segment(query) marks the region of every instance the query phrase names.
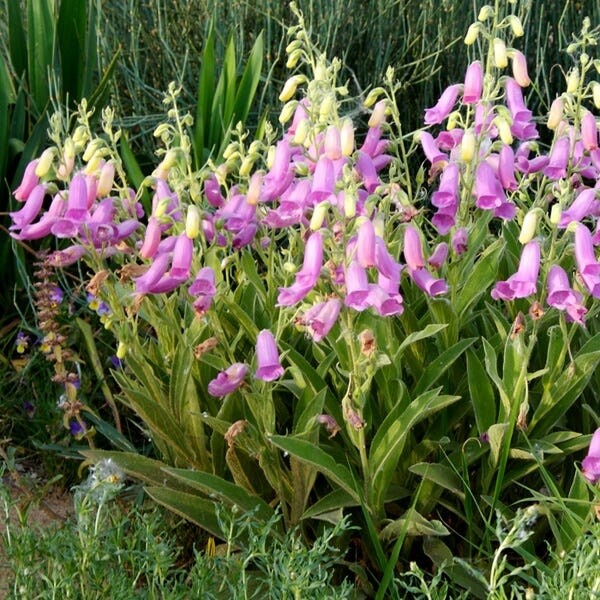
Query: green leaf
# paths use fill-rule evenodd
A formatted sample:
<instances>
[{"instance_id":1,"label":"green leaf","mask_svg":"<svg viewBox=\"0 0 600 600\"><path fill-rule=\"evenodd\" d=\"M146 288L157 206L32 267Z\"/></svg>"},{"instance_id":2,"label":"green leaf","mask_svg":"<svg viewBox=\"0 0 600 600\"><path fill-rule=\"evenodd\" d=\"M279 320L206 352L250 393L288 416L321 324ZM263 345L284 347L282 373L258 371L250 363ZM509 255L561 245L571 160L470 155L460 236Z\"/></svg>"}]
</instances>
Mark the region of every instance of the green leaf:
<instances>
[{"instance_id":1,"label":"green leaf","mask_svg":"<svg viewBox=\"0 0 600 600\"><path fill-rule=\"evenodd\" d=\"M221 529L217 515L215 505L212 501L201 498L196 495L161 487L147 487L145 490L151 498L164 506L171 511L196 524L207 531L214 536L223 539L224 533Z\"/></svg>"},{"instance_id":2,"label":"green leaf","mask_svg":"<svg viewBox=\"0 0 600 600\"><path fill-rule=\"evenodd\" d=\"M273 517L274 511L272 507L259 497L251 494L243 488L220 477L209 473L183 469L165 468L164 471L173 476L180 479L190 486L201 491L211 497L215 496L227 503L233 506L237 506L245 512L251 512L256 511L256 516L265 523Z\"/></svg>"},{"instance_id":3,"label":"green leaf","mask_svg":"<svg viewBox=\"0 0 600 600\"><path fill-rule=\"evenodd\" d=\"M508 395L503 382L498 373L497 368L497 355L492 345L484 338L482 338L484 353L484 362L486 371L488 375L497 388L501 400L502 412L499 418L502 419L507 418L510 413L511 407L511 400Z\"/></svg>"},{"instance_id":4,"label":"green leaf","mask_svg":"<svg viewBox=\"0 0 600 600\"><path fill-rule=\"evenodd\" d=\"M488 434L490 449L490 460L492 468L495 468L498 464L504 441L508 428L508 423L498 423L489 427L487 432Z\"/></svg>"},{"instance_id":5,"label":"green leaf","mask_svg":"<svg viewBox=\"0 0 600 600\"><path fill-rule=\"evenodd\" d=\"M80 450L80 453L89 460L95 463L104 460L112 460L129 476L151 486L167 486L174 490L191 492L193 488L186 484L180 479L170 475L163 470L167 465L160 461L146 457L136 453L100 450L86 450Z\"/></svg>"},{"instance_id":6,"label":"green leaf","mask_svg":"<svg viewBox=\"0 0 600 600\"><path fill-rule=\"evenodd\" d=\"M0 187L2 190L0 193L0 197L4 197L4 189L5 175L8 158L9 121L9 105L11 101L11 83L4 58L0 53L0 150ZM4 206L2 210L8 209Z\"/></svg>"},{"instance_id":7,"label":"green leaf","mask_svg":"<svg viewBox=\"0 0 600 600\"><path fill-rule=\"evenodd\" d=\"M257 89L261 74L264 52L264 48L263 33L261 32L254 43L237 89L234 103L233 114L233 126L239 121L245 122Z\"/></svg>"},{"instance_id":8,"label":"green leaf","mask_svg":"<svg viewBox=\"0 0 600 600\"><path fill-rule=\"evenodd\" d=\"M463 482L454 470L448 466L437 463L417 463L409 467L409 471L422 477L427 480L431 481L441 487L450 491L463 501L465 496L463 489L464 487Z\"/></svg>"},{"instance_id":9,"label":"green leaf","mask_svg":"<svg viewBox=\"0 0 600 600\"><path fill-rule=\"evenodd\" d=\"M205 156L205 148L210 152L213 149L209 147L208 133L210 129L211 115L215 88L216 68L216 62L214 44L214 29L211 23L205 43L202 58L202 62L199 76L197 93L193 140L195 155L195 166L198 170L208 157L208 151Z\"/></svg>"},{"instance_id":10,"label":"green leaf","mask_svg":"<svg viewBox=\"0 0 600 600\"><path fill-rule=\"evenodd\" d=\"M27 74L28 54L24 24L24 14L22 11L23 6L22 2L17 2L9 0L5 4L7 10L8 28L8 39L9 43L10 59L18 79L26 78Z\"/></svg>"},{"instance_id":11,"label":"green leaf","mask_svg":"<svg viewBox=\"0 0 600 600\"><path fill-rule=\"evenodd\" d=\"M95 110L92 121L98 119L101 113L100 109L105 105L110 91L110 83L120 55L121 49L118 48L105 70L96 88L89 94L88 103L88 107ZM91 88L86 87L86 92Z\"/></svg>"},{"instance_id":12,"label":"green leaf","mask_svg":"<svg viewBox=\"0 0 600 600\"><path fill-rule=\"evenodd\" d=\"M467 371L469 391L471 403L474 412L478 433L484 433L496 420L496 405L494 392L483 366L475 352L469 350L467 353Z\"/></svg>"},{"instance_id":13,"label":"green leaf","mask_svg":"<svg viewBox=\"0 0 600 600\"><path fill-rule=\"evenodd\" d=\"M314 518L336 523L339 521L333 521L332 518L337 518L338 514L342 513L344 508L356 506L359 504L344 488L337 488L314 503L304 512L301 518L306 519Z\"/></svg>"},{"instance_id":14,"label":"green leaf","mask_svg":"<svg viewBox=\"0 0 600 600\"><path fill-rule=\"evenodd\" d=\"M392 521L385 526L380 535L382 540L389 541L396 539L402 535L415 536L445 536L450 535L449 530L445 527L441 521L433 519L427 519L417 512L414 508L410 508L403 517Z\"/></svg>"},{"instance_id":15,"label":"green leaf","mask_svg":"<svg viewBox=\"0 0 600 600\"><path fill-rule=\"evenodd\" d=\"M54 5L53 0L27 0L27 29L29 89L36 107L40 113L48 103L50 93L49 82L50 71L54 68L55 17L53 13Z\"/></svg>"},{"instance_id":16,"label":"green leaf","mask_svg":"<svg viewBox=\"0 0 600 600\"><path fill-rule=\"evenodd\" d=\"M346 491L357 503L361 503L361 493L356 487L355 479L349 469L336 461L322 449L313 443L303 440L287 436L272 435L268 438L275 446L304 462L315 467L319 471L325 475L330 481L336 484Z\"/></svg>"},{"instance_id":17,"label":"green leaf","mask_svg":"<svg viewBox=\"0 0 600 600\"><path fill-rule=\"evenodd\" d=\"M372 441L369 456L369 464L371 475L371 481L369 487L370 508L374 509L376 514L382 510L384 497L392 479L409 433L414 426L436 412L459 400L461 396L439 395L441 388L423 393L415 399L406 407L403 402L398 402L379 427Z\"/></svg>"},{"instance_id":18,"label":"green leaf","mask_svg":"<svg viewBox=\"0 0 600 600\"><path fill-rule=\"evenodd\" d=\"M476 338L468 338L459 341L451 347L444 351L428 364L414 387L413 394L418 395L424 392L434 384L441 376L460 356L467 348L473 344Z\"/></svg>"},{"instance_id":19,"label":"green leaf","mask_svg":"<svg viewBox=\"0 0 600 600\"><path fill-rule=\"evenodd\" d=\"M92 71L96 61L87 55L88 47L86 43L88 35L88 18L87 9L88 5L91 11L95 11L95 4L91 3L61 0L59 9L57 25L57 40L59 49L62 75L62 87L63 99L68 99L70 105L84 96L83 89L83 76L86 69ZM96 44L92 48L95 54Z\"/></svg>"},{"instance_id":20,"label":"green leaf","mask_svg":"<svg viewBox=\"0 0 600 600\"><path fill-rule=\"evenodd\" d=\"M447 324L428 324L426 327L405 337L399 346L394 355L392 362L397 363L400 359L405 349L416 342L435 335L447 327Z\"/></svg>"}]
</instances>

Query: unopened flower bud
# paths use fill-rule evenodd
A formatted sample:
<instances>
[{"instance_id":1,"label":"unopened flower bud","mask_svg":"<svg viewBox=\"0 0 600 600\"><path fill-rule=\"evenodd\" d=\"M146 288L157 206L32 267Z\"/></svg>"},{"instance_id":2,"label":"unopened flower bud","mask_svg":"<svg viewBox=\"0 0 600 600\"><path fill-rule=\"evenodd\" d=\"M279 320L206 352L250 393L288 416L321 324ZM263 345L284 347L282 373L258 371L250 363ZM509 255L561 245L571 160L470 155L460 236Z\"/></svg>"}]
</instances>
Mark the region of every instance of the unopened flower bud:
<instances>
[{"instance_id":1,"label":"unopened flower bud","mask_svg":"<svg viewBox=\"0 0 600 600\"><path fill-rule=\"evenodd\" d=\"M526 244L532 240L536 235L538 219L539 215L539 209L531 209L524 217L519 237L518 239L521 244Z\"/></svg>"},{"instance_id":2,"label":"unopened flower bud","mask_svg":"<svg viewBox=\"0 0 600 600\"><path fill-rule=\"evenodd\" d=\"M85 162L90 161L93 156L104 146L103 141L99 138L95 138L89 142L84 153L82 157ZM67 148L65 142L65 154L67 154Z\"/></svg>"},{"instance_id":3,"label":"unopened flower bud","mask_svg":"<svg viewBox=\"0 0 600 600\"><path fill-rule=\"evenodd\" d=\"M387 106L387 100L380 100L375 106L370 118L368 122L368 127L377 127L381 125L385 120L385 114Z\"/></svg>"},{"instance_id":4,"label":"unopened flower bud","mask_svg":"<svg viewBox=\"0 0 600 600\"><path fill-rule=\"evenodd\" d=\"M292 117L297 107L298 103L296 100L291 100L284 105L280 114L279 119L279 123L283 124L287 123Z\"/></svg>"},{"instance_id":5,"label":"unopened flower bud","mask_svg":"<svg viewBox=\"0 0 600 600\"><path fill-rule=\"evenodd\" d=\"M342 157L341 146L341 140L340 131L336 125L328 126L325 134L324 151L325 156L331 160L337 160Z\"/></svg>"},{"instance_id":6,"label":"unopened flower bud","mask_svg":"<svg viewBox=\"0 0 600 600\"><path fill-rule=\"evenodd\" d=\"M90 157L89 161L84 170L84 173L89 175L94 173L100 169L104 161L102 152L98 151Z\"/></svg>"},{"instance_id":7,"label":"unopened flower bud","mask_svg":"<svg viewBox=\"0 0 600 600\"><path fill-rule=\"evenodd\" d=\"M244 178L248 177L254 165L255 161L257 157L255 154L249 154L244 157L240 166L239 171L239 175Z\"/></svg>"},{"instance_id":8,"label":"unopened flower bud","mask_svg":"<svg viewBox=\"0 0 600 600\"><path fill-rule=\"evenodd\" d=\"M569 72L567 79L567 93L573 94L577 92L580 82L580 78L579 69L576 67Z\"/></svg>"},{"instance_id":9,"label":"unopened flower bud","mask_svg":"<svg viewBox=\"0 0 600 600\"><path fill-rule=\"evenodd\" d=\"M296 128L294 135L292 139L292 143L298 145L303 145L308 135L310 128L310 122L306 119L302 119Z\"/></svg>"},{"instance_id":10,"label":"unopened flower bud","mask_svg":"<svg viewBox=\"0 0 600 600\"><path fill-rule=\"evenodd\" d=\"M370 91L364 103L365 108L369 108L375 104L378 99L380 95L384 93L384 89L381 87L376 87Z\"/></svg>"},{"instance_id":11,"label":"unopened flower bud","mask_svg":"<svg viewBox=\"0 0 600 600\"><path fill-rule=\"evenodd\" d=\"M293 51L289 54L288 59L286 63L286 68L289 69L293 69L298 63L302 55L302 49L298 49Z\"/></svg>"},{"instance_id":12,"label":"unopened flower bud","mask_svg":"<svg viewBox=\"0 0 600 600\"><path fill-rule=\"evenodd\" d=\"M383 239L385 231L384 233L385 224L382 215L378 214L373 218L373 226L375 235Z\"/></svg>"},{"instance_id":13,"label":"unopened flower bud","mask_svg":"<svg viewBox=\"0 0 600 600\"><path fill-rule=\"evenodd\" d=\"M354 128L351 119L347 118L343 122L340 131L340 139L342 155L347 157L351 155L354 150Z\"/></svg>"},{"instance_id":14,"label":"unopened flower bud","mask_svg":"<svg viewBox=\"0 0 600 600\"><path fill-rule=\"evenodd\" d=\"M479 34L480 28L480 23L472 23L469 27L465 36L464 41L465 45L470 45L474 44L477 40Z\"/></svg>"},{"instance_id":15,"label":"unopened flower bud","mask_svg":"<svg viewBox=\"0 0 600 600\"><path fill-rule=\"evenodd\" d=\"M201 228L201 214L199 208L194 204L188 206L186 218L185 232L187 237L191 239L195 239L199 235Z\"/></svg>"},{"instance_id":16,"label":"unopened flower bud","mask_svg":"<svg viewBox=\"0 0 600 600\"><path fill-rule=\"evenodd\" d=\"M465 162L471 162L474 156L475 150L475 136L472 130L468 128L464 134L461 141L460 152L460 159Z\"/></svg>"},{"instance_id":17,"label":"unopened flower bud","mask_svg":"<svg viewBox=\"0 0 600 600\"><path fill-rule=\"evenodd\" d=\"M344 193L344 215L348 218L353 218L356 214L357 194L352 190L346 190Z\"/></svg>"},{"instance_id":18,"label":"unopened flower bud","mask_svg":"<svg viewBox=\"0 0 600 600\"><path fill-rule=\"evenodd\" d=\"M599 83L595 81L593 82L592 83L592 95L594 104L597 109L600 110L600 83Z\"/></svg>"},{"instance_id":19,"label":"unopened flower bud","mask_svg":"<svg viewBox=\"0 0 600 600\"><path fill-rule=\"evenodd\" d=\"M250 179L247 193L246 198L246 202L251 205L256 205L258 202L262 185L262 176L259 172L254 173Z\"/></svg>"},{"instance_id":20,"label":"unopened flower bud","mask_svg":"<svg viewBox=\"0 0 600 600\"><path fill-rule=\"evenodd\" d=\"M40 156L37 164L35 170L35 176L42 178L49 172L57 152L55 147L51 147L44 150Z\"/></svg>"},{"instance_id":21,"label":"unopened flower bud","mask_svg":"<svg viewBox=\"0 0 600 600\"><path fill-rule=\"evenodd\" d=\"M484 22L490 18L494 17L494 11L493 7L489 5L484 5L480 10L477 18L479 22Z\"/></svg>"},{"instance_id":22,"label":"unopened flower bud","mask_svg":"<svg viewBox=\"0 0 600 600\"><path fill-rule=\"evenodd\" d=\"M493 43L493 47L494 65L498 68L503 68L507 67L508 63L508 59L507 50L504 41L499 38L494 38Z\"/></svg>"},{"instance_id":23,"label":"unopened flower bud","mask_svg":"<svg viewBox=\"0 0 600 600\"><path fill-rule=\"evenodd\" d=\"M111 191L114 183L115 167L113 163L109 161L102 165L98 182L96 193L97 197L107 196Z\"/></svg>"},{"instance_id":24,"label":"unopened flower bud","mask_svg":"<svg viewBox=\"0 0 600 600\"><path fill-rule=\"evenodd\" d=\"M326 80L327 76L327 69L325 65L321 61L320 63L316 65L314 72L314 79L317 81L322 81Z\"/></svg>"},{"instance_id":25,"label":"unopened flower bud","mask_svg":"<svg viewBox=\"0 0 600 600\"><path fill-rule=\"evenodd\" d=\"M327 94L323 99L319 108L319 118L321 121L325 121L332 115L335 104L335 100L332 94Z\"/></svg>"},{"instance_id":26,"label":"unopened flower bud","mask_svg":"<svg viewBox=\"0 0 600 600\"><path fill-rule=\"evenodd\" d=\"M283 88L279 96L279 100L283 102L287 102L295 95L298 85L303 82L304 78L299 75L295 75L287 79L285 83Z\"/></svg>"},{"instance_id":27,"label":"unopened flower bud","mask_svg":"<svg viewBox=\"0 0 600 600\"><path fill-rule=\"evenodd\" d=\"M325 201L317 204L314 209L311 218L309 227L311 231L315 231L319 230L322 226L327 215L329 208L329 202Z\"/></svg>"},{"instance_id":28,"label":"unopened flower bud","mask_svg":"<svg viewBox=\"0 0 600 600\"><path fill-rule=\"evenodd\" d=\"M527 87L531 82L528 74L526 58L525 58L524 54L516 50L511 50L513 77L520 87Z\"/></svg>"},{"instance_id":29,"label":"unopened flower bud","mask_svg":"<svg viewBox=\"0 0 600 600\"><path fill-rule=\"evenodd\" d=\"M557 225L560 222L562 214L562 210L560 205L561 204L557 203L552 206L550 216L550 221L553 225Z\"/></svg>"},{"instance_id":30,"label":"unopened flower bud","mask_svg":"<svg viewBox=\"0 0 600 600\"><path fill-rule=\"evenodd\" d=\"M510 146L513 142L513 137L511 131L509 122L504 118L500 117L496 117L493 121L494 125L497 127L499 135L503 143Z\"/></svg>"},{"instance_id":31,"label":"unopened flower bud","mask_svg":"<svg viewBox=\"0 0 600 600\"><path fill-rule=\"evenodd\" d=\"M127 353L128 348L126 343L122 341L120 341L116 352L116 356L119 360L123 360L125 357Z\"/></svg>"},{"instance_id":32,"label":"unopened flower bud","mask_svg":"<svg viewBox=\"0 0 600 600\"><path fill-rule=\"evenodd\" d=\"M516 15L512 14L508 16L509 25L514 36L517 37L522 37L524 34L524 30L520 19Z\"/></svg>"},{"instance_id":33,"label":"unopened flower bud","mask_svg":"<svg viewBox=\"0 0 600 600\"><path fill-rule=\"evenodd\" d=\"M83 148L88 140L88 133L86 127L80 124L75 130L72 137L72 140L74 144L79 150L83 149Z\"/></svg>"},{"instance_id":34,"label":"unopened flower bud","mask_svg":"<svg viewBox=\"0 0 600 600\"><path fill-rule=\"evenodd\" d=\"M547 127L552 130L556 129L562 120L564 103L562 97L557 97L552 103L551 105L547 123Z\"/></svg>"}]
</instances>

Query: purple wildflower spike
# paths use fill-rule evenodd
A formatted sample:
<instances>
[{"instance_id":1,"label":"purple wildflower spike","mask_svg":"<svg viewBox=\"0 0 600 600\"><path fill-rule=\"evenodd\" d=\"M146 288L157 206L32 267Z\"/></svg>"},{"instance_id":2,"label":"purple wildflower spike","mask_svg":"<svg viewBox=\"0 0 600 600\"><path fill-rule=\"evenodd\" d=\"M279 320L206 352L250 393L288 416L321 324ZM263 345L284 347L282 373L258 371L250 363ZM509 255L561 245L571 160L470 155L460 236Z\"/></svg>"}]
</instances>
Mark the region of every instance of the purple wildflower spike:
<instances>
[{"instance_id":1,"label":"purple wildflower spike","mask_svg":"<svg viewBox=\"0 0 600 600\"><path fill-rule=\"evenodd\" d=\"M523 248L517 272L504 281L497 282L490 295L495 299L512 300L516 298L523 298L531 295L535 293L537 289L537 281L539 272L541 251L539 243L534 240L525 245Z\"/></svg>"}]
</instances>

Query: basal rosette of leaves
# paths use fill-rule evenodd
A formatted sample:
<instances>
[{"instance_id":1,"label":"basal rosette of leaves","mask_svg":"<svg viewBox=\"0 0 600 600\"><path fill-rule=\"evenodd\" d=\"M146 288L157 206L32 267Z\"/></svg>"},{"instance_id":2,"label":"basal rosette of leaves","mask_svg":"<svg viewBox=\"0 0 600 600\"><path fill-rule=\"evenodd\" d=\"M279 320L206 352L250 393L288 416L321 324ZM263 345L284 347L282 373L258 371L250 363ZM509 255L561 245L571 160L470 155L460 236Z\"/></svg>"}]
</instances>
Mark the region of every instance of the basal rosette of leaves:
<instances>
[{"instance_id":1,"label":"basal rosette of leaves","mask_svg":"<svg viewBox=\"0 0 600 600\"><path fill-rule=\"evenodd\" d=\"M240 126L220 163L192 169L189 115L181 114L174 85L167 95L168 119L155 130L162 143L159 164L136 191L130 188L117 151L121 132L113 128L111 110L103 112L103 134L93 133L84 103L75 122L56 128L55 145L32 163L15 195L24 207L13 214L12 236L23 241L53 236L67 244L47 259L57 268L82 261L90 271L89 291L109 307L105 325L114 332L123 368L114 373L125 403L140 416L161 460L124 453L88 452L87 457L111 456L127 472L145 481L150 496L219 536L214 500L236 505L267 522L279 505L285 526L339 520L348 511L363 526L362 553L385 589L401 555L406 559L417 546L438 566L452 562L452 556L485 556L493 541L496 509L509 513L524 499L543 517L538 536L522 551L541 568L545 538L564 549L587 524L592 488L575 464L596 419L595 369L600 361L600 340L595 324L600 268L595 255L600 157L596 119L599 83L592 81L598 62L588 54L597 34L587 25L569 50L577 62L547 119L535 119L526 106L527 64L511 40L521 34L519 14L502 14L499 5L484 8L465 39L479 55L467 68L464 82L452 84L425 114L426 130L404 135L394 101L393 74L365 100L369 122L363 127L351 118L356 105L336 78L340 63L327 61L312 45L302 21L289 29L288 66L293 72L282 92L281 133L272 126L251 144ZM153 198L146 211L139 201L145 191ZM411 164L424 154L424 165L414 174ZM549 146L541 141L541 130L553 136Z\"/></svg>"}]
</instances>

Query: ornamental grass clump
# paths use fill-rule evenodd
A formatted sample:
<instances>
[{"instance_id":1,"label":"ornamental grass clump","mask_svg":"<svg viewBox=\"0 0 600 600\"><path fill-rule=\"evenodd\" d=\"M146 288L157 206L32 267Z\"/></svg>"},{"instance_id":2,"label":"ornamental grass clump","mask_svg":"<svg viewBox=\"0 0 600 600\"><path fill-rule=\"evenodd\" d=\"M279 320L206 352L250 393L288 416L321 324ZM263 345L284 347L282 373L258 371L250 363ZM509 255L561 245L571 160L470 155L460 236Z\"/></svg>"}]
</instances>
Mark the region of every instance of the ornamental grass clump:
<instances>
[{"instance_id":1,"label":"ornamental grass clump","mask_svg":"<svg viewBox=\"0 0 600 600\"><path fill-rule=\"evenodd\" d=\"M404 134L395 100L398 85L390 68L383 86L359 101L338 81L340 61L330 61L313 46L298 10L298 24L289 28L288 79L282 90L279 126L269 124L252 142L241 124L233 130L222 156L195 169L190 138L192 117L181 112L175 84L166 93L167 120L157 127L159 166L133 190L123 167L112 110L103 111L103 134L94 133L85 102L71 119L53 120L55 145L42 170L37 162L17 194L25 207L13 214L12 236L23 241L54 235L60 246L47 260L58 268L82 261L91 271L90 292L110 309L104 324L113 334L122 368L114 372L122 401L138 415L156 450L157 460L132 453L87 452L88 459L111 458L126 472L143 480L151 497L221 537L215 501L247 511L258 523L270 523L277 505L282 516L280 533L302 522L310 539L322 520L338 523L347 513L362 529L355 566L366 589L377 579L381 598L399 566L407 565L413 555L427 555L437 568L453 568L470 589L467 561L492 557L498 509L510 520L521 502L531 502L542 517L527 547L527 560L541 569L547 545L568 549L591 519L590 500L594 478L586 460L584 477L576 465L597 419L596 367L600 362L600 338L592 317L597 311L598 148L596 60L589 56L598 35L587 22L569 50L576 63L547 120L535 117L525 103L529 80L525 56L516 48L526 7L484 7L465 38L474 56L461 83L452 83L424 114L425 128Z\"/></svg>"}]
</instances>

